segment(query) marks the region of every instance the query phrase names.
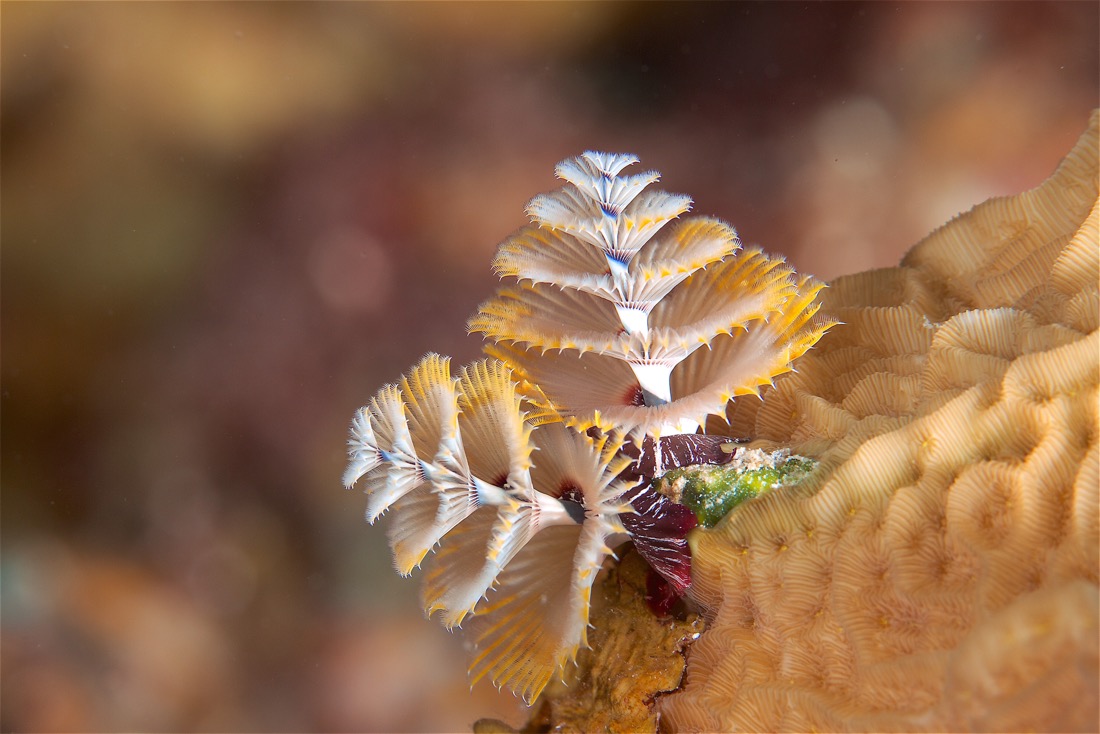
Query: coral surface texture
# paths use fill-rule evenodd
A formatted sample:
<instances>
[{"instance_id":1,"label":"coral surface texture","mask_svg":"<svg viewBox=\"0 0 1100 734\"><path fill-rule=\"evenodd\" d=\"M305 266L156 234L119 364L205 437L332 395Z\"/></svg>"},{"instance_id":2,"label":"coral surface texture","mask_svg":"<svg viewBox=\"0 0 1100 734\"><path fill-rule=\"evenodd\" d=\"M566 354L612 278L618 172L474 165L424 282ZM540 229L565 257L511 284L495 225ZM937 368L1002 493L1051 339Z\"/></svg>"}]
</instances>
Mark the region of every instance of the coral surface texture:
<instances>
[{"instance_id":1,"label":"coral surface texture","mask_svg":"<svg viewBox=\"0 0 1100 734\"><path fill-rule=\"evenodd\" d=\"M1089 128L1049 180L1019 196L989 200L937 230L910 250L899 266L840 278L824 293L823 311L842 321L760 400L738 399L728 409L733 432L768 450L784 448L820 461L815 473L796 487L770 492L739 506L714 528L692 532L694 599L706 610L707 629L690 649L682 689L657 701L663 726L676 731L834 731L1095 730L1098 725L1098 371L1098 132L1095 112Z\"/></svg>"}]
</instances>

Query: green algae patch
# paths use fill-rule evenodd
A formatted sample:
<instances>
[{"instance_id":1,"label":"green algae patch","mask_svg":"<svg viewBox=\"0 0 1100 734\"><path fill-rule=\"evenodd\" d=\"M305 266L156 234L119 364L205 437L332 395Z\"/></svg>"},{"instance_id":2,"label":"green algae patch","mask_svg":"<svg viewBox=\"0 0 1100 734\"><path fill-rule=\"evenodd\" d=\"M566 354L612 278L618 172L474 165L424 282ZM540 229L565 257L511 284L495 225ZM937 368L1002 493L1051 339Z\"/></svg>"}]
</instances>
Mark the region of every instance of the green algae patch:
<instances>
[{"instance_id":1,"label":"green algae patch","mask_svg":"<svg viewBox=\"0 0 1100 734\"><path fill-rule=\"evenodd\" d=\"M671 470L654 481L657 491L686 506L694 512L701 527L712 528L731 510L744 501L776 488L798 484L817 466L817 462L804 456L792 455L785 449L772 452L737 447L731 463L720 465L692 465Z\"/></svg>"}]
</instances>

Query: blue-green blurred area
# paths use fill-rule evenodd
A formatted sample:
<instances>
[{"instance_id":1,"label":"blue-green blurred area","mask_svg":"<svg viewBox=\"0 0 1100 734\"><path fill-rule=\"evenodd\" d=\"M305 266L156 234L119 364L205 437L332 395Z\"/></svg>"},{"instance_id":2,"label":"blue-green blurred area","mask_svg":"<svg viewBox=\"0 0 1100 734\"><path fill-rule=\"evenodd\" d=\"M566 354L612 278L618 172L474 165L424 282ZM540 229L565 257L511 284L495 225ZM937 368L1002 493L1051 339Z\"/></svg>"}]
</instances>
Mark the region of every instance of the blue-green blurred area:
<instances>
[{"instance_id":1,"label":"blue-green blurred area","mask_svg":"<svg viewBox=\"0 0 1100 734\"><path fill-rule=\"evenodd\" d=\"M346 428L354 409L431 349L468 362L481 349L464 322L496 285L488 262L498 242L524 222L523 205L535 193L554 187L553 164L588 148L633 152L664 173L662 187L694 195L695 210L731 221L746 241L787 255L798 268L824 278L890 264L929 230L987 197L1029 189L1047 176L1078 136L1098 99L1098 4L922 4L296 4L90 4L5 2L0 10L0 196L2 200L2 498L0 727L8 731L464 730L480 715L521 723L526 713L513 697L482 683L469 693L462 640L421 617L415 582L393 574L382 527L366 526L361 493L340 488Z\"/></svg>"}]
</instances>

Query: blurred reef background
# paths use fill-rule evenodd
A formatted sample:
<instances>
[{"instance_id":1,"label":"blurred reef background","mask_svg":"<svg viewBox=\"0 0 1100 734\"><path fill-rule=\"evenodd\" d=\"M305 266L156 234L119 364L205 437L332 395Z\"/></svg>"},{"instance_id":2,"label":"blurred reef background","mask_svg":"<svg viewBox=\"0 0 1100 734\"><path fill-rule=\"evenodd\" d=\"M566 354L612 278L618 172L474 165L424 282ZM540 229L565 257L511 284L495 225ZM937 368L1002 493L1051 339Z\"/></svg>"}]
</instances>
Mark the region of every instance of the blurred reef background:
<instances>
[{"instance_id":1,"label":"blurred reef background","mask_svg":"<svg viewBox=\"0 0 1100 734\"><path fill-rule=\"evenodd\" d=\"M519 724L528 717L521 703L483 683L469 693L461 640L420 617L416 583L394 575L382 528L364 524L362 495L341 489L346 427L355 408L431 349L467 362L480 352L480 339L465 335L465 320L496 285L488 263L499 241L526 221L522 206L535 194L555 187L553 164L588 148L632 152L664 174L662 188L695 196L695 210L733 223L744 241L787 256L799 271L825 278L895 264L911 245L950 217L992 196L1023 191L1045 180L1084 128L1100 87L1100 7L1096 3L550 4L148 4L5 3L0 10L2 471L0 728L21 731L136 730L463 730L483 715Z\"/></svg>"}]
</instances>

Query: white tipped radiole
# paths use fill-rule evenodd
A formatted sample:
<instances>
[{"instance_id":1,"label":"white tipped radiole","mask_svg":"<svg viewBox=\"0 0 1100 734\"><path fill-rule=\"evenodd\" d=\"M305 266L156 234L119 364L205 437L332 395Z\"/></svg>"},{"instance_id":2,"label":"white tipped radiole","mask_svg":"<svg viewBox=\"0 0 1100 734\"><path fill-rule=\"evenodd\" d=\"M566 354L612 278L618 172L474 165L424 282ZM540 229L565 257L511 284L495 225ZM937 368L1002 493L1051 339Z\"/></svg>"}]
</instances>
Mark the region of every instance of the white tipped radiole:
<instances>
[{"instance_id":1,"label":"white tipped radiole","mask_svg":"<svg viewBox=\"0 0 1100 734\"><path fill-rule=\"evenodd\" d=\"M429 353L396 385L385 386L353 419L345 483L350 487L362 479L368 495L368 518L371 522L392 509L389 538L398 572L408 576L438 544L437 552L428 561L423 584L423 603L429 615L437 613L449 629L473 614L476 654L470 670L475 680L488 674L497 685L507 685L531 702L555 673L559 675L584 641L591 586L606 556L608 538L623 531L617 515L629 509L619 499L627 488L616 478L630 462L619 453L623 440L609 435L594 439L559 422L531 424L508 368L498 360L481 360L463 368L458 377L451 377L448 359Z\"/></svg>"},{"instance_id":2,"label":"white tipped radiole","mask_svg":"<svg viewBox=\"0 0 1100 734\"><path fill-rule=\"evenodd\" d=\"M750 392L780 373L827 329L831 322L811 319L819 308L814 298L822 285L806 278L801 280L785 262L754 249L743 250L733 227L710 217L678 218L690 209L691 197L646 189L660 177L655 171L623 177L619 173L638 160L635 156L589 152L558 165L557 173L567 184L557 191L536 196L527 207L532 222L501 244L493 265L500 276L515 280L482 305L468 326L493 342L485 351L504 361L523 379L538 386L545 406L582 431L593 425L596 412L625 432L654 435L695 431L708 415L723 416L729 396Z\"/></svg>"}]
</instances>

